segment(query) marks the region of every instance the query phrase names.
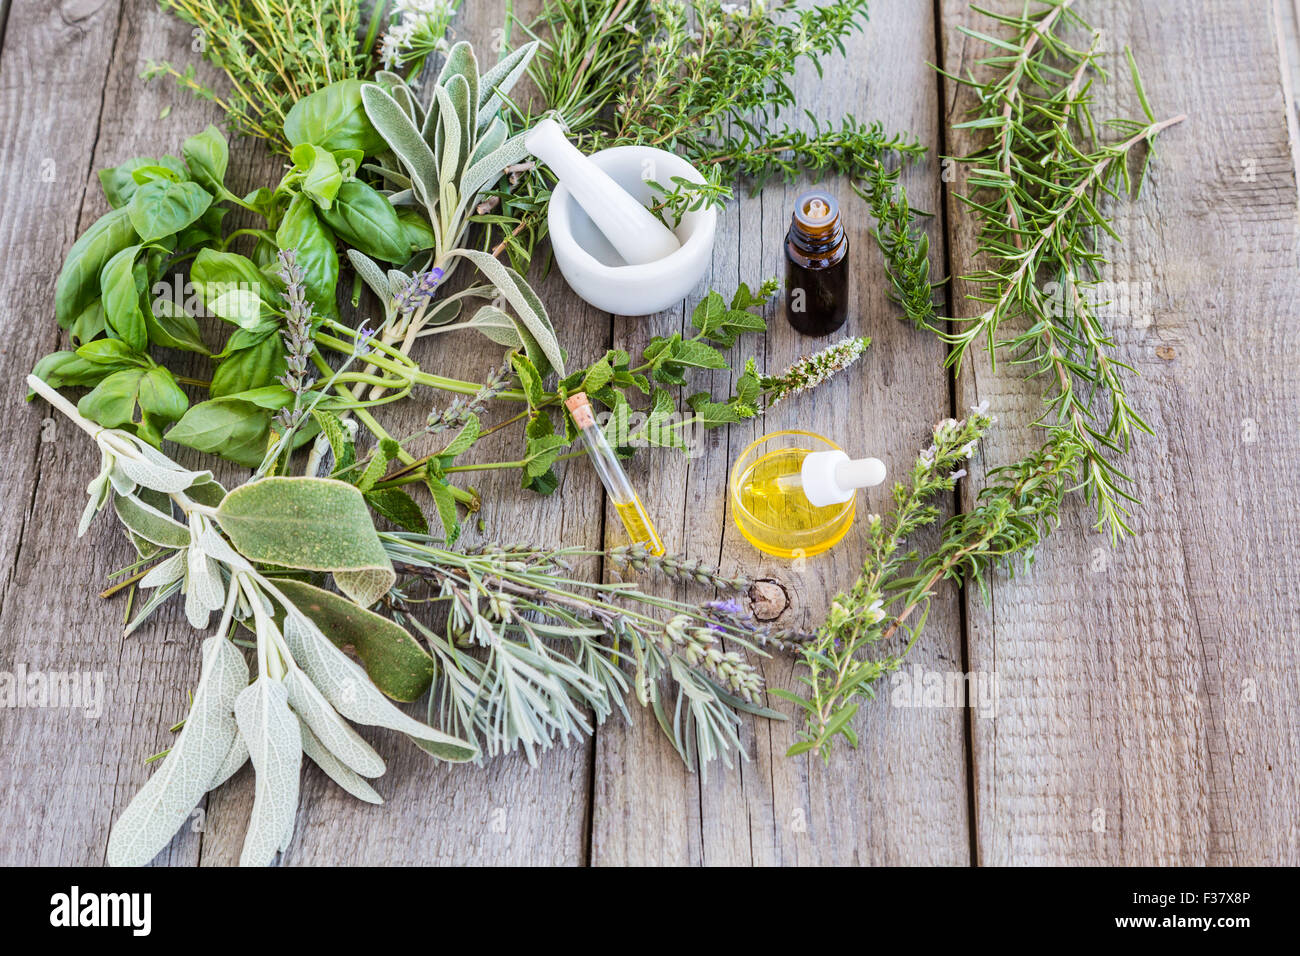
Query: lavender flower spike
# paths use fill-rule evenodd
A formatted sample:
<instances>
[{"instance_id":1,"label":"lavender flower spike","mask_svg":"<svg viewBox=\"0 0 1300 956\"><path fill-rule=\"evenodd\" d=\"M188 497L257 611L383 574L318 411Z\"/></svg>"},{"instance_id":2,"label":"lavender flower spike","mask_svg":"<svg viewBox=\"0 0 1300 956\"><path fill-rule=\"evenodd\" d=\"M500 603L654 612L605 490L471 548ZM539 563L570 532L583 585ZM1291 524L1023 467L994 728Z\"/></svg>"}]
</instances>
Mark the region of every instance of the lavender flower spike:
<instances>
[{"instance_id":1,"label":"lavender flower spike","mask_svg":"<svg viewBox=\"0 0 1300 956\"><path fill-rule=\"evenodd\" d=\"M393 303L394 311L405 317L413 313L423 304L432 298L444 275L444 269L435 267L413 277L412 281L395 297Z\"/></svg>"},{"instance_id":2,"label":"lavender flower spike","mask_svg":"<svg viewBox=\"0 0 1300 956\"><path fill-rule=\"evenodd\" d=\"M316 380L310 368L310 361L314 348L312 329L314 316L312 303L306 297L305 276L296 261L296 250L288 249L278 253L280 265L279 276L286 283L285 294L286 307L283 314L284 324L281 334L286 348L286 372L278 379L293 395L292 406L281 409L276 416L277 423L286 432L302 419L301 398Z\"/></svg>"}]
</instances>

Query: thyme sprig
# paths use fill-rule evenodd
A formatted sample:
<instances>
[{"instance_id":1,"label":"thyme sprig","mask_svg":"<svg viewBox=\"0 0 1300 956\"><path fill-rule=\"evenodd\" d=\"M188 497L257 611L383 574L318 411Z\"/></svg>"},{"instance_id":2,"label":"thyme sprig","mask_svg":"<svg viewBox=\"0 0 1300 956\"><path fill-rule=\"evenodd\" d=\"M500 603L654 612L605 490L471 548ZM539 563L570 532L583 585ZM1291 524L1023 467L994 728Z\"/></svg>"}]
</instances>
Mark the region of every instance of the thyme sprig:
<instances>
[{"instance_id":1,"label":"thyme sprig","mask_svg":"<svg viewBox=\"0 0 1300 956\"><path fill-rule=\"evenodd\" d=\"M226 113L230 126L240 133L267 141L276 150L287 154L291 147L282 129L289 109L301 98L336 81L363 76L366 60L360 30L362 4L355 0L302 0L292 5L244 0L158 0L160 6L195 27L195 49L224 74L231 89L221 95L199 79L193 64L181 68L168 61L150 61L141 75L146 79L168 76L197 96L214 102Z\"/></svg>"},{"instance_id":2,"label":"thyme sprig","mask_svg":"<svg viewBox=\"0 0 1300 956\"><path fill-rule=\"evenodd\" d=\"M541 46L530 71L546 107L557 112L586 151L627 144L648 144L688 157L709 179L703 188L668 187L660 201L674 214L701 202L722 203L736 180L744 178L755 192L772 179L792 180L802 174L847 176L863 192L878 223L876 235L895 296L911 320L920 323L934 318L925 238L898 182L898 163L923 157L926 148L907 134L887 134L879 123L866 123L851 115L828 121L805 111L803 124L789 122L797 103L790 81L798 65L806 60L821 73L825 57L844 52L844 39L867 22L866 0L837 0L827 4L798 6L791 0L739 4L705 0L547 0L538 19L522 29ZM491 252L508 255L518 268L532 257L542 237L551 181L543 171L496 195L500 207L478 220L492 227Z\"/></svg>"}]
</instances>

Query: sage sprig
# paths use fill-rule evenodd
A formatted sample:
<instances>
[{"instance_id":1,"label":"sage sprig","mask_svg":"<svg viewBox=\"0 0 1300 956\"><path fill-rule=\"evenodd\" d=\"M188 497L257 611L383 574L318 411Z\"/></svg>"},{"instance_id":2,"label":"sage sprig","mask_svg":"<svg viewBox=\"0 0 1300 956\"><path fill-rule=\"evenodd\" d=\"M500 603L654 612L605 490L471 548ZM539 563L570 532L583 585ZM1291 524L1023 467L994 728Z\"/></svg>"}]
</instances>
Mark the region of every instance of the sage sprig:
<instances>
[{"instance_id":1,"label":"sage sprig","mask_svg":"<svg viewBox=\"0 0 1300 956\"><path fill-rule=\"evenodd\" d=\"M396 623L385 624L407 638L392 643L368 674L337 646L356 639L355 619L395 582L395 574L372 525L361 494L349 485L329 480L266 478L226 493L207 472L187 471L135 436L92 423L34 374L27 383L90 436L100 446L104 470L90 483L86 525L112 495L117 516L132 535L143 559L156 562L140 581L142 586L186 594L186 615L195 628L206 628L211 610L222 610L215 633L205 641L201 677L180 736L146 785L129 804L110 837L108 859L112 865L145 864L163 848L202 796L251 760L257 776L256 795L240 864L266 865L291 841L298 800L299 770L304 752L349 791L375 803L380 799L362 778L382 774L383 763L345 721L397 729L431 754L445 760L473 759L476 745L414 720L391 704L373 681L399 685L402 700L420 696L433 678L433 662ZM324 593L298 590L295 599L259 566L332 573L335 584L358 601L355 605ZM229 635L236 621L254 632L256 668L252 675ZM321 622L337 625L346 622L332 640L322 629ZM409 683L411 657L417 661L414 687ZM352 609L340 614L337 601Z\"/></svg>"}]
</instances>

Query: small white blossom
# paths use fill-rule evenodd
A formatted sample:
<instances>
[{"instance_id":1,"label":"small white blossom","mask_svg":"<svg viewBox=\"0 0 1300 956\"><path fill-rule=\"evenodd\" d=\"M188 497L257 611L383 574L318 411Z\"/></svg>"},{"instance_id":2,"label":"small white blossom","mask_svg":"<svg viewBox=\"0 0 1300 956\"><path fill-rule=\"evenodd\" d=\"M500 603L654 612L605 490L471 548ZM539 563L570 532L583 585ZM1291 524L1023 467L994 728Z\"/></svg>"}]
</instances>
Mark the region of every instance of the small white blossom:
<instances>
[{"instance_id":1,"label":"small white blossom","mask_svg":"<svg viewBox=\"0 0 1300 956\"><path fill-rule=\"evenodd\" d=\"M959 469L953 472L952 472L950 476L953 481L956 481L968 475L966 469Z\"/></svg>"},{"instance_id":2,"label":"small white blossom","mask_svg":"<svg viewBox=\"0 0 1300 956\"><path fill-rule=\"evenodd\" d=\"M868 625L874 624L884 619L885 615L883 608L883 600L877 599L864 610L864 616Z\"/></svg>"},{"instance_id":3,"label":"small white blossom","mask_svg":"<svg viewBox=\"0 0 1300 956\"><path fill-rule=\"evenodd\" d=\"M418 40L423 47L434 37L432 50L444 53L448 48L444 35L449 20L454 11L450 0L398 0L381 43L380 58L385 69L394 69L405 64L405 54L412 51Z\"/></svg>"}]
</instances>

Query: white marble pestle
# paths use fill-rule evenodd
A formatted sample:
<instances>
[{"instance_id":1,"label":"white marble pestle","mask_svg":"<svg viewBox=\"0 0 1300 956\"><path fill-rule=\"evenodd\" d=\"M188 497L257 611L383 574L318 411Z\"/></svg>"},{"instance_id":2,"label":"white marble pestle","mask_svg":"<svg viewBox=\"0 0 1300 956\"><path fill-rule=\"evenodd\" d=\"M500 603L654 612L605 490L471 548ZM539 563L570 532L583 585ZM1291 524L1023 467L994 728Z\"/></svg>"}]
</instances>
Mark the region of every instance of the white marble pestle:
<instances>
[{"instance_id":1,"label":"white marble pestle","mask_svg":"<svg viewBox=\"0 0 1300 956\"><path fill-rule=\"evenodd\" d=\"M558 123L546 117L527 134L525 145L532 154L549 166L577 203L628 265L641 265L661 260L678 251L681 245L677 236L603 170L573 146Z\"/></svg>"}]
</instances>

